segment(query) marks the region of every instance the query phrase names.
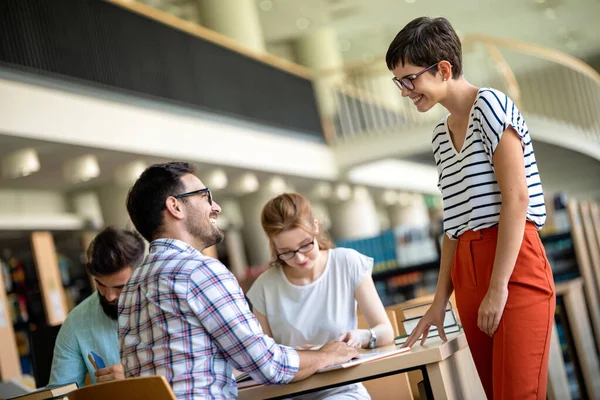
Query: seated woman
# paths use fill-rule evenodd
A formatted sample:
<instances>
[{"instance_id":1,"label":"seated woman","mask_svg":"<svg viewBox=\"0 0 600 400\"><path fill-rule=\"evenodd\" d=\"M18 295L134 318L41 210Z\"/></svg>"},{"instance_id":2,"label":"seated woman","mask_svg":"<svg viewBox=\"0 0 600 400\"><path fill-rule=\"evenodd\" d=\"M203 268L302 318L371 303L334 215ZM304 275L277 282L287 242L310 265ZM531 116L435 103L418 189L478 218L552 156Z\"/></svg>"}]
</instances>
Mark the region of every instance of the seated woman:
<instances>
[{"instance_id":1,"label":"seated woman","mask_svg":"<svg viewBox=\"0 0 600 400\"><path fill-rule=\"evenodd\" d=\"M272 268L262 274L247 293L256 316L266 334L271 336L280 344L302 348L323 344L330 340L339 340L358 348L370 348L390 344L393 339L393 330L377 292L371 274L374 260L351 249L343 248L334 248L321 229L308 200L300 194L281 194L264 205L261 217L262 226L269 239L273 257ZM315 399L333 398L340 399L369 399L370 397L362 384L354 384L301 397ZM357 329L357 304L361 311L370 329Z\"/></svg>"}]
</instances>

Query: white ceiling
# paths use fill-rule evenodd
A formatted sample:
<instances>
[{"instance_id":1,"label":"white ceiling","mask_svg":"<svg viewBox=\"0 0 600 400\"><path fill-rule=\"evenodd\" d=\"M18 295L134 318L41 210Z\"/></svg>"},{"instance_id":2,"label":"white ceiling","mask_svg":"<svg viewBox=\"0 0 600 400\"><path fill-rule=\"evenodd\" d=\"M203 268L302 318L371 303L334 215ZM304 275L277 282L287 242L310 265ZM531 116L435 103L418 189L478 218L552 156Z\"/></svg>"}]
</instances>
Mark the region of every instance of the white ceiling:
<instances>
[{"instance_id":1,"label":"white ceiling","mask_svg":"<svg viewBox=\"0 0 600 400\"><path fill-rule=\"evenodd\" d=\"M28 189L68 191L95 188L105 185L111 185L115 183L114 175L118 167L133 161L142 161L149 165L156 163L173 161L169 159L116 151L93 148L62 143L58 143L0 134L0 159L14 151L26 148L32 148L37 151L40 163L40 171L28 176L14 179L5 177L0 174L0 189ZM87 154L94 154L98 160L101 175L89 181L73 184L63 178L63 165L69 160ZM265 181L273 175L259 171L249 171L244 169L218 166L226 172L230 183L246 172L254 172L260 181ZM315 184L315 180L296 176L285 176L287 183L301 190L309 190ZM209 171L216 167L198 162L194 160L186 160L193 162L197 167L197 174L200 179ZM219 192L220 197L234 195L233 188L229 187Z\"/></svg>"},{"instance_id":2,"label":"white ceiling","mask_svg":"<svg viewBox=\"0 0 600 400\"><path fill-rule=\"evenodd\" d=\"M459 34L480 33L532 42L558 49L584 59L600 52L600 44L597 40L600 35L598 20L600 16L600 1L596 0L462 0L456 1L436 0L257 0L265 40L269 43L294 39L317 27L331 26L337 31L340 38L348 48L344 53L344 58L349 61L383 55L394 36L409 21L420 16L443 16L449 19ZM306 18L310 25L305 29L299 29L296 25L297 18ZM268 11L262 10L266 2L272 5Z\"/></svg>"}]
</instances>

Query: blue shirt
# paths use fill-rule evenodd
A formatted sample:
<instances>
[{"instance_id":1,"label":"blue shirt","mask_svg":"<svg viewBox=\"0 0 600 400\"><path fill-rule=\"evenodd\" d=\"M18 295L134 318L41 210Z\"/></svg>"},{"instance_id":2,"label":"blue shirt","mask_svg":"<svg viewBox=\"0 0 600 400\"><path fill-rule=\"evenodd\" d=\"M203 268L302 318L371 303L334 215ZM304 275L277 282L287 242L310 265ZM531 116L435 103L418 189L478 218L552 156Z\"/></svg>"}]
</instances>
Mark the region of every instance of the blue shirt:
<instances>
[{"instance_id":1,"label":"blue shirt","mask_svg":"<svg viewBox=\"0 0 600 400\"><path fill-rule=\"evenodd\" d=\"M98 292L94 292L70 312L60 329L56 340L50 377L48 386L57 386L75 382L80 387L84 386L86 373L90 375L92 383L96 383L95 370L87 357L92 350L103 359L106 367L119 363L120 359L118 337L118 326L117 321L112 319L105 314L101 306Z\"/></svg>"}]
</instances>

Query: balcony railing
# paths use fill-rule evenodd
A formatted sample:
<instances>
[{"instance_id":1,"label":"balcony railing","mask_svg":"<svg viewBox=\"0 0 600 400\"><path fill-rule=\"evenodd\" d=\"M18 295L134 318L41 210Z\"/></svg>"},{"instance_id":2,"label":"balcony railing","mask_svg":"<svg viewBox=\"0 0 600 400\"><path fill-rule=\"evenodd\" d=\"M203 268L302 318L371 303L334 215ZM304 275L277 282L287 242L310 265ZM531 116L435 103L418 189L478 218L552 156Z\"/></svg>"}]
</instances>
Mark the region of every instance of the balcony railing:
<instances>
[{"instance_id":1,"label":"balcony railing","mask_svg":"<svg viewBox=\"0 0 600 400\"><path fill-rule=\"evenodd\" d=\"M463 38L465 77L476 86L490 86L501 90L509 95L527 116L533 116L568 126L570 131L600 144L600 74L580 60L555 50L523 42L480 35L474 35ZM384 61L381 57L373 61L346 66L343 70L317 72L314 79L323 79L333 74L343 77L330 87L329 95L335 103L335 111L327 115L330 139L332 143L346 142L358 136L371 136L397 134L416 126L431 125L444 116L446 112L440 105L425 114L419 113L408 98L402 98L401 93L391 81L392 74L386 69Z\"/></svg>"}]
</instances>

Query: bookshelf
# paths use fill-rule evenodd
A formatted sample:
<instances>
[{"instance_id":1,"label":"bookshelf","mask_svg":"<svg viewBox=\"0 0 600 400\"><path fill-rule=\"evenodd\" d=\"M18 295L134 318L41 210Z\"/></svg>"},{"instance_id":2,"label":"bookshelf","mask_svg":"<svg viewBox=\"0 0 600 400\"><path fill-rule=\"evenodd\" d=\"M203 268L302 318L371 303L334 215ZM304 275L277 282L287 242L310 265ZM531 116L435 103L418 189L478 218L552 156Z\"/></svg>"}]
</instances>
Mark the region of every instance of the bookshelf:
<instances>
[{"instance_id":1,"label":"bookshelf","mask_svg":"<svg viewBox=\"0 0 600 400\"><path fill-rule=\"evenodd\" d=\"M374 264L372 276L379 295L385 306L400 303L406 300L434 292L439 268L439 246L428 228L414 228L400 227L391 229L373 237L355 240L340 240L335 243L339 247L351 248L374 259Z\"/></svg>"},{"instance_id":2,"label":"bookshelf","mask_svg":"<svg viewBox=\"0 0 600 400\"><path fill-rule=\"evenodd\" d=\"M0 231L0 256L3 272L0 287L1 296L6 309L5 318L8 334L12 329L14 340L2 341L1 346L10 346L2 349L2 354L17 354L16 358L10 357L10 367L3 365L2 369L8 373L0 371L1 377L13 376L18 370L18 374L32 374L31 347L29 341L31 332L41 327L61 325L70 309L90 294L92 290L90 281L84 267L85 255L83 251L80 232L74 231L41 232L37 231Z\"/></svg>"}]
</instances>

